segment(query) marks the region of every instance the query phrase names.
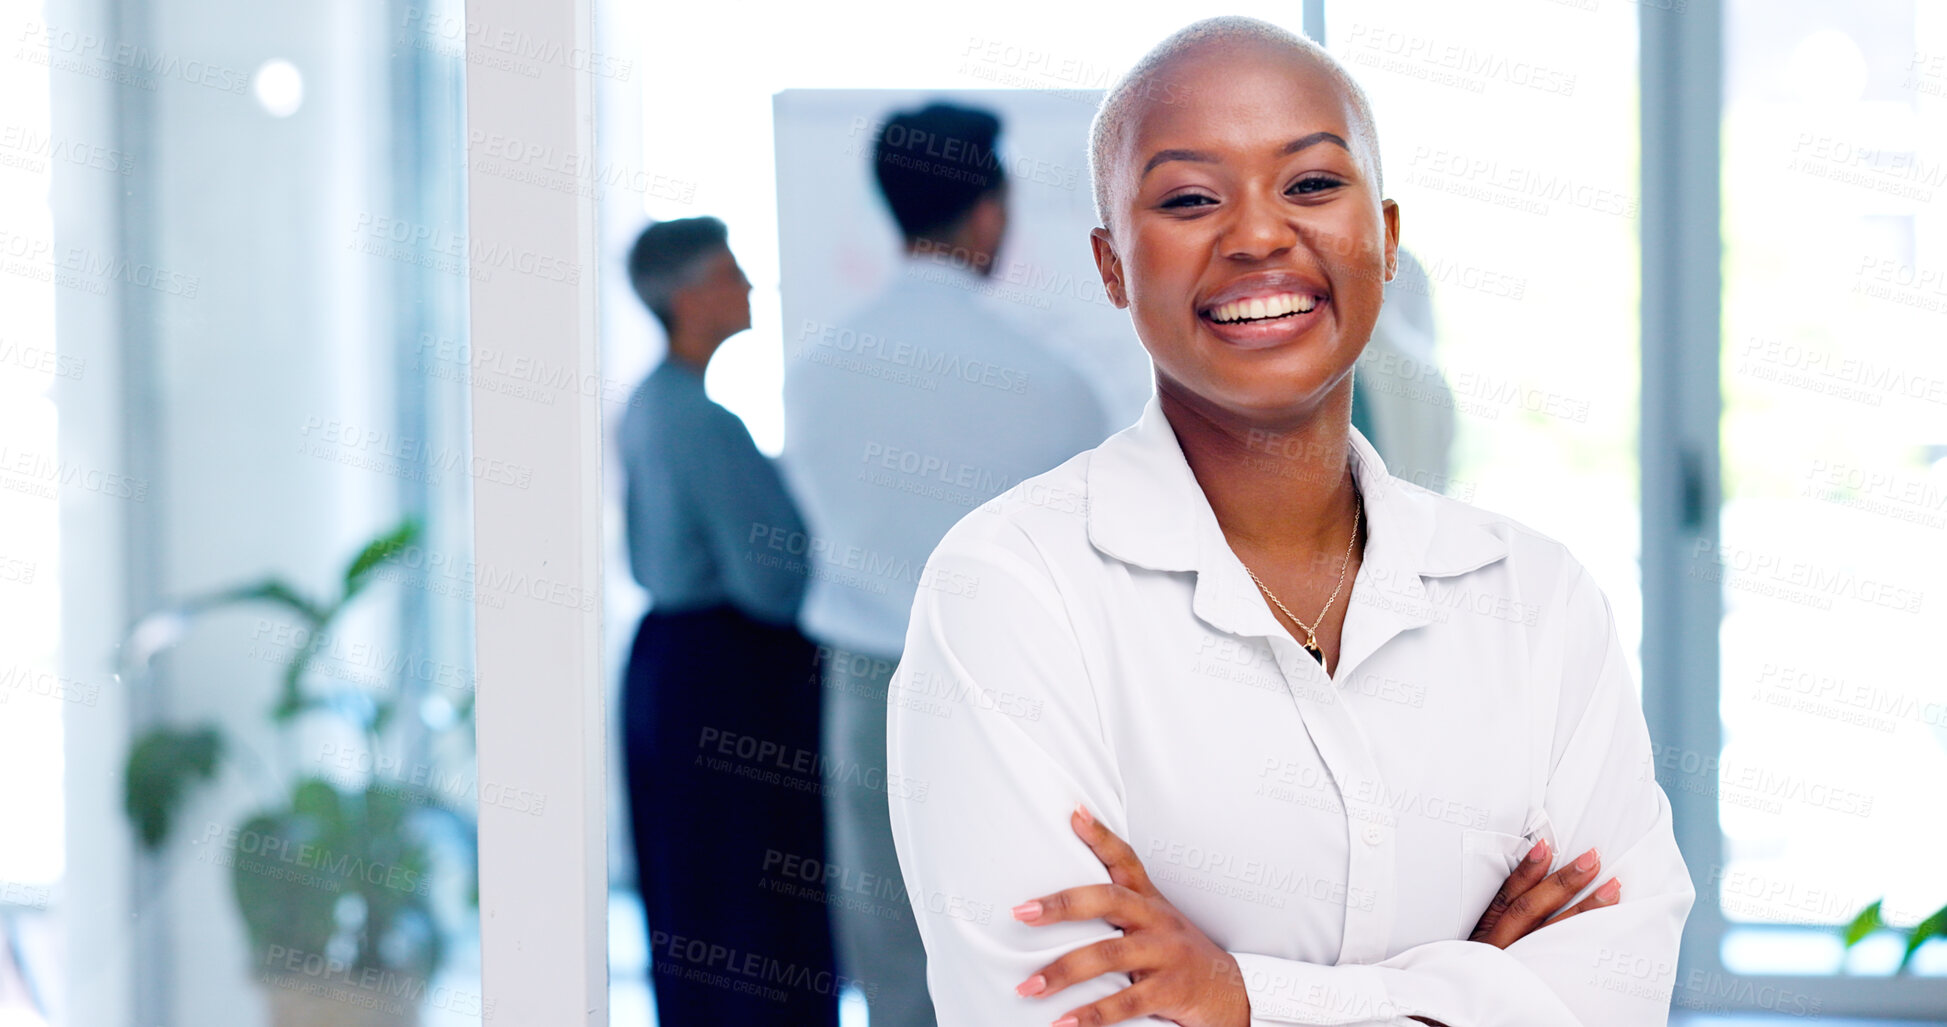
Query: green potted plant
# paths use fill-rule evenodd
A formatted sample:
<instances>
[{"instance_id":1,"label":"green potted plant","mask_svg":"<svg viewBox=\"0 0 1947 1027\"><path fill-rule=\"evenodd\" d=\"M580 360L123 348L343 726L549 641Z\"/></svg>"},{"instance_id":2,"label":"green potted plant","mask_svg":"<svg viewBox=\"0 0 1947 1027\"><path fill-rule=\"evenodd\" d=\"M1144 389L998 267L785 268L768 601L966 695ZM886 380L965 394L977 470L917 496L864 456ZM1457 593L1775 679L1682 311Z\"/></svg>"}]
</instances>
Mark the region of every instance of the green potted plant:
<instances>
[{"instance_id":1,"label":"green potted plant","mask_svg":"<svg viewBox=\"0 0 1947 1027\"><path fill-rule=\"evenodd\" d=\"M154 655L179 640L202 614L246 604L270 604L291 619L288 636L295 644L266 717L279 734L284 754L297 750L293 733L307 717L332 718L363 740L363 753L338 776L291 766L258 777L270 789L262 804L229 830L214 824L199 841L207 859L228 865L233 893L248 936L254 977L267 986L276 1027L408 1027L416 1022L453 931L454 906L465 916L477 903L475 823L465 794L454 795L457 773L385 773L403 764L392 754L415 742L428 752L456 732L470 749L472 695L431 694L411 718L398 715L407 690L336 679L318 670L318 657L346 608L421 537L420 526L410 519L366 544L346 568L336 597L316 600L276 577L183 602L141 619L124 645L124 666L140 674ZM132 743L125 768L125 810L144 849L154 853L171 837L192 790L213 780L222 766L247 754L214 723L155 725Z\"/></svg>"},{"instance_id":2,"label":"green potted plant","mask_svg":"<svg viewBox=\"0 0 1947 1027\"><path fill-rule=\"evenodd\" d=\"M1884 922L1882 918L1883 899L1875 901L1863 909L1843 929L1844 948L1848 950L1869 936L1881 930L1887 930L1904 937L1904 951L1895 973L1904 973L1916 954L1927 942L1936 938L1947 938L1947 905L1923 919L1911 928L1898 928Z\"/></svg>"}]
</instances>

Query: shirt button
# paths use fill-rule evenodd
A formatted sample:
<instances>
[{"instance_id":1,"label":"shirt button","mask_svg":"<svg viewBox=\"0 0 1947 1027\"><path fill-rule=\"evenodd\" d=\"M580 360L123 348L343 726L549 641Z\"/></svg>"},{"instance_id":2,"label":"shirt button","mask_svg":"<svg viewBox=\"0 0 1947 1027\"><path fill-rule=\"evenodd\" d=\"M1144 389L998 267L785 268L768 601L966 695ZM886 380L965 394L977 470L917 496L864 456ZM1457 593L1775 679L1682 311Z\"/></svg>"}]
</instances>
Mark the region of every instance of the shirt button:
<instances>
[{"instance_id":1,"label":"shirt button","mask_svg":"<svg viewBox=\"0 0 1947 1027\"><path fill-rule=\"evenodd\" d=\"M1378 825L1368 825L1365 829L1363 836L1365 841L1368 845L1375 846L1379 845L1384 839L1384 832Z\"/></svg>"}]
</instances>

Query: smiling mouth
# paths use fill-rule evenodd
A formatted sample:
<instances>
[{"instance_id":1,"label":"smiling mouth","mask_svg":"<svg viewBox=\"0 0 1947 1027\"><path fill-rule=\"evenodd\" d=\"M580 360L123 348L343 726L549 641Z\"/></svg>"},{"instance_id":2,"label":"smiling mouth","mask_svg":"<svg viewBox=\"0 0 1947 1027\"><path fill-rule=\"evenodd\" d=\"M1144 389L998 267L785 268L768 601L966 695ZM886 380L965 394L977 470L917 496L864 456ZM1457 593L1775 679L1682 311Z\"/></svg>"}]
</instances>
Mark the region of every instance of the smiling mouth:
<instances>
[{"instance_id":1,"label":"smiling mouth","mask_svg":"<svg viewBox=\"0 0 1947 1027\"><path fill-rule=\"evenodd\" d=\"M1216 305L1204 311L1203 316L1218 324L1249 324L1267 322L1295 317L1313 311L1318 305L1319 297L1292 293L1285 293L1272 296L1238 300Z\"/></svg>"}]
</instances>

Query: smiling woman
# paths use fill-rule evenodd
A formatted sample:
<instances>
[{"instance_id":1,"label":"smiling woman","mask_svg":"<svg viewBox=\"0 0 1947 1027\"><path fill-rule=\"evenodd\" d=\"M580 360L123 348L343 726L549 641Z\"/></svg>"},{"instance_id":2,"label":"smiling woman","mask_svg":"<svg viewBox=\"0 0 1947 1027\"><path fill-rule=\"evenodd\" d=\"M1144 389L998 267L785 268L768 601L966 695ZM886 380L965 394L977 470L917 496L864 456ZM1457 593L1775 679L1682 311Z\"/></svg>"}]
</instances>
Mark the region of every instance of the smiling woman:
<instances>
[{"instance_id":1,"label":"smiling woman","mask_svg":"<svg viewBox=\"0 0 1947 1027\"><path fill-rule=\"evenodd\" d=\"M1370 338L1398 254L1400 208L1383 197L1373 119L1355 83L1319 48L1262 22L1224 17L1192 25L1151 51L1104 99L1091 145L1099 217L1091 239L1107 295L1130 316L1155 366L1156 393L1139 423L963 519L937 548L926 572L979 583L976 589L920 592L893 690L948 679L968 698L964 716L921 716L890 702L888 773L927 784L924 800L891 803L901 866L912 894L945 898L918 919L942 1025L1053 1021L1060 1027L1144 1020L1188 1025L1385 1023L1634 1025L1666 1022L1680 932L1694 895L1651 764L1648 733L1607 599L1566 548L1516 522L1398 481L1351 422L1354 365ZM1012 906L1013 919L954 916L952 911ZM989 699L995 693L1024 695L1031 716ZM1057 510L1035 500L1051 493L1086 497Z\"/></svg>"}]
</instances>

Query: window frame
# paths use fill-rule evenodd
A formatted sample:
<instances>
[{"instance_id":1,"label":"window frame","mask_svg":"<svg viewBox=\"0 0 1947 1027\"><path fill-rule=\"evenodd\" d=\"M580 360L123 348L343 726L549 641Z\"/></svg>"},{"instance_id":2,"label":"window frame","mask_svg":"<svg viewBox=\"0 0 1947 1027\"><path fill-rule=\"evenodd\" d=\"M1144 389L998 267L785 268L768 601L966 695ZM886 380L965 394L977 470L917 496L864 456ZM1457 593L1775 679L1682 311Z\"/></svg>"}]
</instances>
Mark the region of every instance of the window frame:
<instances>
[{"instance_id":1,"label":"window frame","mask_svg":"<svg viewBox=\"0 0 1947 1027\"><path fill-rule=\"evenodd\" d=\"M1695 573L1697 553L1717 551L1723 495L1721 470L1722 124L1725 26L1722 0L1644 0L1639 6L1641 173L1641 381L1662 383L1642 390L1639 436L1644 627L1641 655L1645 714L1661 753L1719 758L1722 751L1720 631L1725 607L1716 577ZM1721 947L1730 930L1806 930L1799 926L1731 925L1720 908L1725 846L1716 794L1683 789L1659 758L1657 771L1671 802L1676 834L1696 887L1697 899L1686 925L1671 1011L1677 1016L1724 1013L1789 1013L1802 1000L1815 1016L1903 1018L1947 1007L1947 978L1833 974L1744 975L1725 968Z\"/></svg>"}]
</instances>

